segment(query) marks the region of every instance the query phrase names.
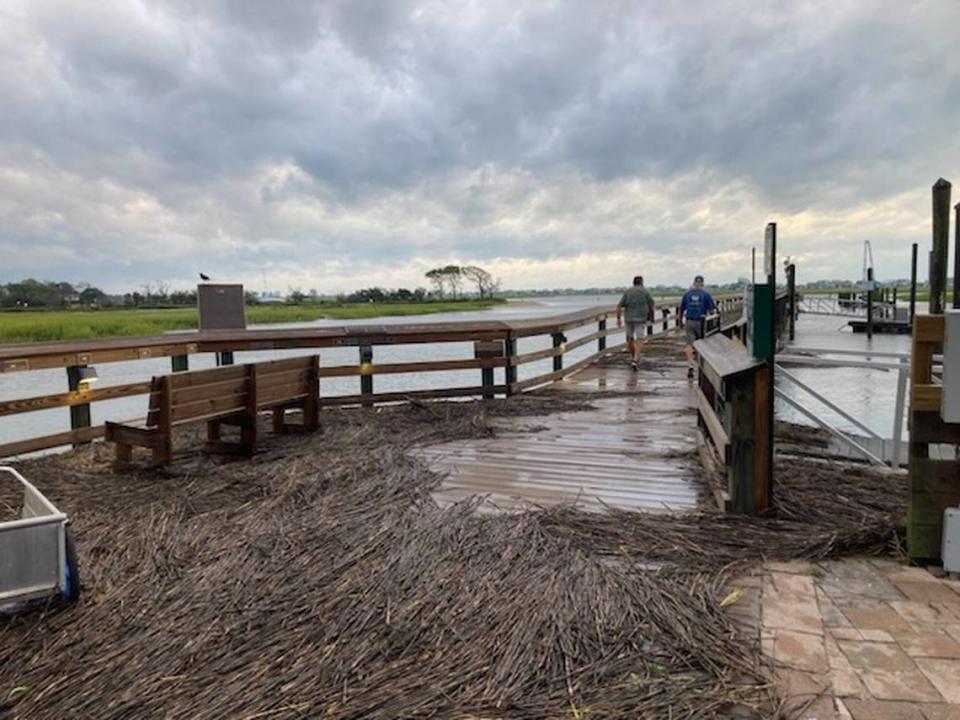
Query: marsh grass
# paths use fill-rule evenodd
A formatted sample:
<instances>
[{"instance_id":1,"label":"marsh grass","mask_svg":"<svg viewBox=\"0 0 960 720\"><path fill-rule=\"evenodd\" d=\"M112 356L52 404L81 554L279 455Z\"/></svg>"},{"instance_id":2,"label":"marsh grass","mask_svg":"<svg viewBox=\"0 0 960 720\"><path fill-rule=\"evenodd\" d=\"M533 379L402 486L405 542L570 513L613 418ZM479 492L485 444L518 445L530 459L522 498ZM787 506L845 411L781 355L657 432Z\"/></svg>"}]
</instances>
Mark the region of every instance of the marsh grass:
<instances>
[{"instance_id":1,"label":"marsh grass","mask_svg":"<svg viewBox=\"0 0 960 720\"><path fill-rule=\"evenodd\" d=\"M121 309L99 310L15 311L0 312L0 343L22 343L139 335L151 335L174 331L195 329L197 325L197 312L195 308L176 308L172 309ZM358 319L388 316L411 316L447 312L475 311L489 308L505 301L469 299L465 300L412 303L385 303L351 304L323 303L296 305L260 305L247 307L247 322L252 325L311 321L326 317L336 319Z\"/></svg>"}]
</instances>

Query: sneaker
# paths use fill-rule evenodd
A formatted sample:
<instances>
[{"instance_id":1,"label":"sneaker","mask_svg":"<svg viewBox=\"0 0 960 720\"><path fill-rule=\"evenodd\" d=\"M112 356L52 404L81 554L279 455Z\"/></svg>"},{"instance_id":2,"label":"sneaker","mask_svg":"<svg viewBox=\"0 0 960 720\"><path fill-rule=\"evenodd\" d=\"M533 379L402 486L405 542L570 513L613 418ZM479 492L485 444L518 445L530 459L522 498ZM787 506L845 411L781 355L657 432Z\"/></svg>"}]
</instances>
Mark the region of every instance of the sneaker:
<instances>
[{"instance_id":1,"label":"sneaker","mask_svg":"<svg viewBox=\"0 0 960 720\"><path fill-rule=\"evenodd\" d=\"M631 361L631 369L634 371L638 371L639 367L637 361Z\"/></svg>"},{"instance_id":2,"label":"sneaker","mask_svg":"<svg viewBox=\"0 0 960 720\"><path fill-rule=\"evenodd\" d=\"M688 367L687 378L689 379L693 379L694 377L694 368L690 367L689 369Z\"/></svg>"}]
</instances>

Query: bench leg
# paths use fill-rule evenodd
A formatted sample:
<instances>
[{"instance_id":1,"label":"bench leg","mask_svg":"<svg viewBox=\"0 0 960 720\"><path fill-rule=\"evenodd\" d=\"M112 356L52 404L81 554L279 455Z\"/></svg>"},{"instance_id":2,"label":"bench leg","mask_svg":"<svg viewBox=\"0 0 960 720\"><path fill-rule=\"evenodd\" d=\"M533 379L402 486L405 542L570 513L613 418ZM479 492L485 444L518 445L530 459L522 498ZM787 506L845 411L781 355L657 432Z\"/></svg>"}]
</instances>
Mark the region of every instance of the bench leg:
<instances>
[{"instance_id":1,"label":"bench leg","mask_svg":"<svg viewBox=\"0 0 960 720\"><path fill-rule=\"evenodd\" d=\"M313 432L319 429L319 403L317 398L311 396L304 401L303 408L303 421L304 427L307 432Z\"/></svg>"},{"instance_id":2,"label":"bench leg","mask_svg":"<svg viewBox=\"0 0 960 720\"><path fill-rule=\"evenodd\" d=\"M286 412L285 408L274 408L272 412L272 429L275 434L284 434L287 430L287 426L285 420L285 416Z\"/></svg>"},{"instance_id":3,"label":"bench leg","mask_svg":"<svg viewBox=\"0 0 960 720\"><path fill-rule=\"evenodd\" d=\"M256 453L257 439L256 417L245 421L241 427L241 452L247 456L252 456Z\"/></svg>"},{"instance_id":4,"label":"bench leg","mask_svg":"<svg viewBox=\"0 0 960 720\"><path fill-rule=\"evenodd\" d=\"M152 449L152 456L154 464L165 466L169 465L172 461L172 439L169 437L162 437L157 444Z\"/></svg>"},{"instance_id":5,"label":"bench leg","mask_svg":"<svg viewBox=\"0 0 960 720\"><path fill-rule=\"evenodd\" d=\"M115 444L115 454L114 469L121 472L127 470L130 466L132 459L132 446L128 444L117 441Z\"/></svg>"},{"instance_id":6,"label":"bench leg","mask_svg":"<svg viewBox=\"0 0 960 720\"><path fill-rule=\"evenodd\" d=\"M212 420L207 422L207 437L208 441L219 441L221 438L221 423L217 420Z\"/></svg>"}]
</instances>

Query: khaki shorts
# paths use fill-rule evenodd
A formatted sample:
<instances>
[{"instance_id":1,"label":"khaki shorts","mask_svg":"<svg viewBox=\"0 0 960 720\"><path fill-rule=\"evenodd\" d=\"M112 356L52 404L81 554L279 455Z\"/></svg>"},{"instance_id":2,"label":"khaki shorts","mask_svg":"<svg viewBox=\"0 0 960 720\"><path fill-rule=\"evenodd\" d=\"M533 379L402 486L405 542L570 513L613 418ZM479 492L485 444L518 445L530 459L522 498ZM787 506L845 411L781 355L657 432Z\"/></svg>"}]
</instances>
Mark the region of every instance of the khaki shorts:
<instances>
[{"instance_id":1,"label":"khaki shorts","mask_svg":"<svg viewBox=\"0 0 960 720\"><path fill-rule=\"evenodd\" d=\"M627 341L638 340L644 338L646 335L646 329L647 323L644 321L626 321L625 324L626 337Z\"/></svg>"},{"instance_id":2,"label":"khaki shorts","mask_svg":"<svg viewBox=\"0 0 960 720\"><path fill-rule=\"evenodd\" d=\"M687 342L691 345L697 340L704 339L705 319L701 318L702 319L687 320L685 323L685 330Z\"/></svg>"}]
</instances>

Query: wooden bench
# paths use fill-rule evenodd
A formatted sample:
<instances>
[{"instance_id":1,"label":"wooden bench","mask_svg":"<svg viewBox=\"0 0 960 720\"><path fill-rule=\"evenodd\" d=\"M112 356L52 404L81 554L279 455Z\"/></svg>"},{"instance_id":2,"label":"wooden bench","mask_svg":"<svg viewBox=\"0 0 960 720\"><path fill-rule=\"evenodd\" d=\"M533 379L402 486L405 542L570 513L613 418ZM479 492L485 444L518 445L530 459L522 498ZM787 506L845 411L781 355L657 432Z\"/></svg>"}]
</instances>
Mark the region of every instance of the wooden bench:
<instances>
[{"instance_id":1,"label":"wooden bench","mask_svg":"<svg viewBox=\"0 0 960 720\"><path fill-rule=\"evenodd\" d=\"M159 376L152 378L148 414L145 428L110 422L105 423L105 437L116 444L116 467L123 469L130 463L134 446L151 448L154 463L165 465L171 463L173 448L172 430L175 426L203 421L207 423L206 451L251 456L257 449L257 415L266 409L273 412L273 432L314 431L319 427L319 358L315 355L251 364L226 366L212 369ZM240 427L240 442L226 442L220 437L223 425ZM297 426L286 421L286 410L296 408L302 409L303 422Z\"/></svg>"}]
</instances>

